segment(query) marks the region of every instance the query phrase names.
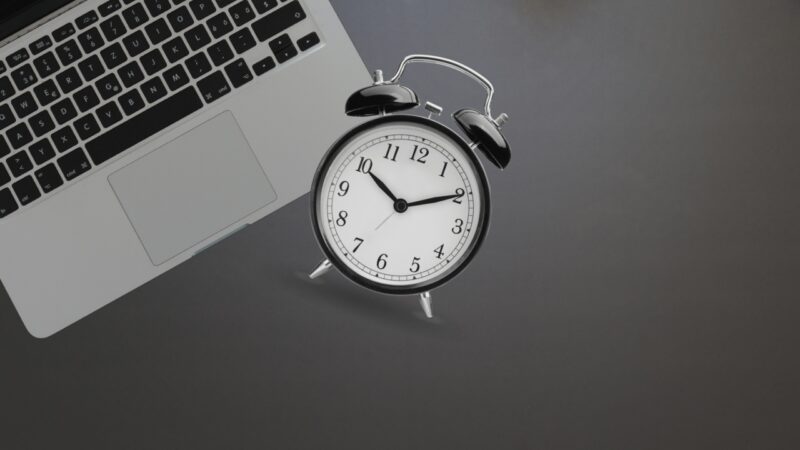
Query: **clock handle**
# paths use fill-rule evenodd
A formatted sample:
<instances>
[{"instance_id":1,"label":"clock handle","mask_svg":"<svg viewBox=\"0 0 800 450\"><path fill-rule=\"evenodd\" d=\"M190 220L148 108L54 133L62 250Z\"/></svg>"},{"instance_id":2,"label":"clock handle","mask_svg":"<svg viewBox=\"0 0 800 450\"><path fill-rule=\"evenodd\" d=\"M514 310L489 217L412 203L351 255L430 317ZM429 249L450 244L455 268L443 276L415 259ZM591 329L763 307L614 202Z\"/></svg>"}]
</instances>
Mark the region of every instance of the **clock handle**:
<instances>
[{"instance_id":1,"label":"clock handle","mask_svg":"<svg viewBox=\"0 0 800 450\"><path fill-rule=\"evenodd\" d=\"M389 81L376 80L376 84L396 84L402 76L408 64L413 63L425 63L443 66L453 69L472 78L484 87L487 93L484 111L485 116L492 119L491 108L492 99L495 91L493 84L484 76L475 70L457 61L450 59L433 55L416 54L407 56L401 63L395 75Z\"/></svg>"}]
</instances>

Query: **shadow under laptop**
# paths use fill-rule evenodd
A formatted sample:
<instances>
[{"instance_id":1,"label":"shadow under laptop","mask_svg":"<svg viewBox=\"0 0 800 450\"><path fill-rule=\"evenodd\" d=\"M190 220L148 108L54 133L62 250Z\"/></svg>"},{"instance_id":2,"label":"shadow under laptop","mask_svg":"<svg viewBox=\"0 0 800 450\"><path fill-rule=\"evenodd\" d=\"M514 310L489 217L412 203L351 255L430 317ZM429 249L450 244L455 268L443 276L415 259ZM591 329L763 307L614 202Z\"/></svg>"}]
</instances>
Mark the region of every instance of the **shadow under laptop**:
<instances>
[{"instance_id":1,"label":"shadow under laptop","mask_svg":"<svg viewBox=\"0 0 800 450\"><path fill-rule=\"evenodd\" d=\"M300 293L302 299L317 302L323 302L328 306L354 314L372 319L376 319L387 324L400 328L440 335L451 334L455 331L446 321L437 316L434 302L434 318L428 319L420 307L417 296L392 296L363 289L332 273L316 279L310 279L308 273L296 271L287 276L287 282L292 284Z\"/></svg>"}]
</instances>

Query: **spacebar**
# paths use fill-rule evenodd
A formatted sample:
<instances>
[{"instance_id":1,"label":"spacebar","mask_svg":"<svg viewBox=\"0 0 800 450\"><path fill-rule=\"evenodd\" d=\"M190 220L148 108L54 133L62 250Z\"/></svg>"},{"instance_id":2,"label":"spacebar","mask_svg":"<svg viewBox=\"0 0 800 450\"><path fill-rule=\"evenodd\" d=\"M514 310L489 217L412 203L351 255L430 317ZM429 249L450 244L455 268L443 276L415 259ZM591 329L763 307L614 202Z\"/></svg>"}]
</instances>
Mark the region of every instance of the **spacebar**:
<instances>
[{"instance_id":1,"label":"spacebar","mask_svg":"<svg viewBox=\"0 0 800 450\"><path fill-rule=\"evenodd\" d=\"M99 136L86 144L86 149L94 164L98 165L108 160L130 148L201 108L203 104L194 87L190 86L176 94L124 122L119 126Z\"/></svg>"}]
</instances>

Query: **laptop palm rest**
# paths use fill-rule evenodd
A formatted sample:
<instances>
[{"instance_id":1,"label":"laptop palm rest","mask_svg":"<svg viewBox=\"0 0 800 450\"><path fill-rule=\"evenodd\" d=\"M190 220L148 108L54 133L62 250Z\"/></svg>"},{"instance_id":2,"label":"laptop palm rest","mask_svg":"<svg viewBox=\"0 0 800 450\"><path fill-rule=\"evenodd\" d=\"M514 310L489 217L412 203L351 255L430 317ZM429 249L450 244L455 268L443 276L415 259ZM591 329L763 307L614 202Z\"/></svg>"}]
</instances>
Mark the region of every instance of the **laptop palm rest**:
<instances>
[{"instance_id":1,"label":"laptop palm rest","mask_svg":"<svg viewBox=\"0 0 800 450\"><path fill-rule=\"evenodd\" d=\"M218 233L275 200L277 196L233 115L226 111L110 175L109 181L125 212L153 264L159 265Z\"/></svg>"}]
</instances>

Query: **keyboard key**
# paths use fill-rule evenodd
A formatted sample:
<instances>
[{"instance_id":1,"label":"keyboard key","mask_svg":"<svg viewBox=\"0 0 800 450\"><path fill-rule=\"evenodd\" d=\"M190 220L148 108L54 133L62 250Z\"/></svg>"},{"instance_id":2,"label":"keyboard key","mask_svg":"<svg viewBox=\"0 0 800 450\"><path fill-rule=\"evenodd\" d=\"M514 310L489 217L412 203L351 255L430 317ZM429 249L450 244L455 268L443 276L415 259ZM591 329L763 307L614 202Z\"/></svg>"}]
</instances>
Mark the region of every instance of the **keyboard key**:
<instances>
[{"instance_id":1,"label":"keyboard key","mask_svg":"<svg viewBox=\"0 0 800 450\"><path fill-rule=\"evenodd\" d=\"M168 87L171 91L175 91L189 82L189 76L181 65L178 65L164 72L163 77Z\"/></svg>"},{"instance_id":2,"label":"keyboard key","mask_svg":"<svg viewBox=\"0 0 800 450\"><path fill-rule=\"evenodd\" d=\"M166 21L162 18L146 26L145 30L153 45L157 45L170 37L172 33Z\"/></svg>"},{"instance_id":3,"label":"keyboard key","mask_svg":"<svg viewBox=\"0 0 800 450\"><path fill-rule=\"evenodd\" d=\"M52 52L48 52L36 58L33 62L34 66L39 74L40 78L46 78L52 74L59 70L60 66L57 61L55 56Z\"/></svg>"},{"instance_id":4,"label":"keyboard key","mask_svg":"<svg viewBox=\"0 0 800 450\"><path fill-rule=\"evenodd\" d=\"M288 34L284 34L274 39L269 42L270 49L275 53L277 53L288 46L292 45L292 41Z\"/></svg>"},{"instance_id":5,"label":"keyboard key","mask_svg":"<svg viewBox=\"0 0 800 450\"><path fill-rule=\"evenodd\" d=\"M81 112L85 112L93 108L99 104L99 99L92 86L85 86L85 87L76 92L73 97L76 104Z\"/></svg>"},{"instance_id":6,"label":"keyboard key","mask_svg":"<svg viewBox=\"0 0 800 450\"><path fill-rule=\"evenodd\" d=\"M52 41L49 36L44 36L31 43L29 47L32 53L35 55L51 47L52 45Z\"/></svg>"},{"instance_id":7,"label":"keyboard key","mask_svg":"<svg viewBox=\"0 0 800 450\"><path fill-rule=\"evenodd\" d=\"M102 106L97 109L96 113L103 127L108 128L112 126L118 122L122 119L122 114L118 106L114 102L110 102Z\"/></svg>"},{"instance_id":8,"label":"keyboard key","mask_svg":"<svg viewBox=\"0 0 800 450\"><path fill-rule=\"evenodd\" d=\"M96 22L97 22L98 18L97 14L93 11L89 11L81 16L75 21L79 29L84 29Z\"/></svg>"},{"instance_id":9,"label":"keyboard key","mask_svg":"<svg viewBox=\"0 0 800 450\"><path fill-rule=\"evenodd\" d=\"M127 30L120 16L114 16L100 23L100 28L105 36L106 40L110 42L124 35Z\"/></svg>"},{"instance_id":10,"label":"keyboard key","mask_svg":"<svg viewBox=\"0 0 800 450\"><path fill-rule=\"evenodd\" d=\"M70 126L66 126L61 129L55 132L51 137L56 148L60 153L62 153L77 145L78 141L77 138L72 130Z\"/></svg>"},{"instance_id":11,"label":"keyboard key","mask_svg":"<svg viewBox=\"0 0 800 450\"><path fill-rule=\"evenodd\" d=\"M181 7L169 13L167 17L174 31L178 33L182 31L194 23L191 15L188 10L185 6L181 6Z\"/></svg>"},{"instance_id":12,"label":"keyboard key","mask_svg":"<svg viewBox=\"0 0 800 450\"><path fill-rule=\"evenodd\" d=\"M8 144L2 136L0 136L0 158L1 158L9 154L11 150Z\"/></svg>"},{"instance_id":13,"label":"keyboard key","mask_svg":"<svg viewBox=\"0 0 800 450\"><path fill-rule=\"evenodd\" d=\"M180 36L178 36L173 39L169 41L162 46L163 51L170 63L174 63L188 55L189 51Z\"/></svg>"},{"instance_id":14,"label":"keyboard key","mask_svg":"<svg viewBox=\"0 0 800 450\"><path fill-rule=\"evenodd\" d=\"M94 164L100 164L108 160L177 122L183 118L200 109L203 105L198 96L194 87L189 86L158 104L129 119L86 144L86 148Z\"/></svg>"},{"instance_id":15,"label":"keyboard key","mask_svg":"<svg viewBox=\"0 0 800 450\"><path fill-rule=\"evenodd\" d=\"M53 33L53 37L55 38L56 42L60 42L67 38L75 33L75 28L70 22L56 29Z\"/></svg>"},{"instance_id":16,"label":"keyboard key","mask_svg":"<svg viewBox=\"0 0 800 450\"><path fill-rule=\"evenodd\" d=\"M14 177L19 177L23 175L29 171L33 169L33 164L27 153L23 150L16 153L9 157L6 162L10 171Z\"/></svg>"},{"instance_id":17,"label":"keyboard key","mask_svg":"<svg viewBox=\"0 0 800 450\"><path fill-rule=\"evenodd\" d=\"M56 153L52 145L48 139L43 139L29 146L29 151L37 165L40 165L55 157Z\"/></svg>"},{"instance_id":18,"label":"keyboard key","mask_svg":"<svg viewBox=\"0 0 800 450\"><path fill-rule=\"evenodd\" d=\"M291 26L305 19L306 15L299 2L295 0L272 13L263 17L252 24L253 29L259 41L265 41L282 32Z\"/></svg>"},{"instance_id":19,"label":"keyboard key","mask_svg":"<svg viewBox=\"0 0 800 450\"><path fill-rule=\"evenodd\" d=\"M11 103L18 118L23 118L32 113L35 112L38 107L34 99L33 95L29 92L25 92L14 98Z\"/></svg>"},{"instance_id":20,"label":"keyboard key","mask_svg":"<svg viewBox=\"0 0 800 450\"><path fill-rule=\"evenodd\" d=\"M2 187L6 184L12 180L11 176L8 172L4 165L0 161L0 187Z\"/></svg>"},{"instance_id":21,"label":"keyboard key","mask_svg":"<svg viewBox=\"0 0 800 450\"><path fill-rule=\"evenodd\" d=\"M132 90L120 96L118 100L125 114L129 115L133 114L143 108L145 105L144 101L141 96L137 90Z\"/></svg>"},{"instance_id":22,"label":"keyboard key","mask_svg":"<svg viewBox=\"0 0 800 450\"><path fill-rule=\"evenodd\" d=\"M6 136L13 149L18 149L32 141L32 136L25 123L20 123L8 129Z\"/></svg>"},{"instance_id":23,"label":"keyboard key","mask_svg":"<svg viewBox=\"0 0 800 450\"><path fill-rule=\"evenodd\" d=\"M61 62L64 66L68 65L77 60L82 56L82 54L77 44L74 40L70 40L61 45L56 48L56 54L58 55Z\"/></svg>"},{"instance_id":24,"label":"keyboard key","mask_svg":"<svg viewBox=\"0 0 800 450\"><path fill-rule=\"evenodd\" d=\"M232 4L232 3L237 0L216 0L217 6L220 8L224 8Z\"/></svg>"},{"instance_id":25,"label":"keyboard key","mask_svg":"<svg viewBox=\"0 0 800 450\"><path fill-rule=\"evenodd\" d=\"M154 78L142 84L141 89L144 95L148 102L153 103L157 101L163 97L167 95L167 91L162 81L158 78Z\"/></svg>"},{"instance_id":26,"label":"keyboard key","mask_svg":"<svg viewBox=\"0 0 800 450\"><path fill-rule=\"evenodd\" d=\"M122 92L121 86L116 76L112 72L99 80L96 84L97 90L102 98L106 100Z\"/></svg>"},{"instance_id":27,"label":"keyboard key","mask_svg":"<svg viewBox=\"0 0 800 450\"><path fill-rule=\"evenodd\" d=\"M276 63L272 57L267 57L257 62L253 65L253 69L256 75L260 76L276 67Z\"/></svg>"},{"instance_id":28,"label":"keyboard key","mask_svg":"<svg viewBox=\"0 0 800 450\"><path fill-rule=\"evenodd\" d=\"M207 25L211 33L214 38L219 38L223 36L233 30L233 26L228 17L224 12L222 12L208 20Z\"/></svg>"},{"instance_id":29,"label":"keyboard key","mask_svg":"<svg viewBox=\"0 0 800 450\"><path fill-rule=\"evenodd\" d=\"M6 60L10 68L12 68L20 64L29 59L29 54L26 49L22 48L14 52L7 57Z\"/></svg>"},{"instance_id":30,"label":"keyboard key","mask_svg":"<svg viewBox=\"0 0 800 450\"><path fill-rule=\"evenodd\" d=\"M268 11L277 6L278 3L277 0L254 0L255 9L260 15Z\"/></svg>"},{"instance_id":31,"label":"keyboard key","mask_svg":"<svg viewBox=\"0 0 800 450\"><path fill-rule=\"evenodd\" d=\"M305 51L316 45L320 43L320 39L316 32L312 32L298 40L297 44L301 51Z\"/></svg>"},{"instance_id":32,"label":"keyboard key","mask_svg":"<svg viewBox=\"0 0 800 450\"><path fill-rule=\"evenodd\" d=\"M211 38L203 24L199 24L186 32L184 36L189 45L190 48L194 51L198 50L203 47L207 45L211 42Z\"/></svg>"},{"instance_id":33,"label":"keyboard key","mask_svg":"<svg viewBox=\"0 0 800 450\"><path fill-rule=\"evenodd\" d=\"M155 17L169 10L171 6L168 0L145 0L145 4L151 16L151 17Z\"/></svg>"},{"instance_id":34,"label":"keyboard key","mask_svg":"<svg viewBox=\"0 0 800 450\"><path fill-rule=\"evenodd\" d=\"M234 87L237 88L253 80L253 75L244 59L241 58L226 66L225 67L225 71Z\"/></svg>"},{"instance_id":35,"label":"keyboard key","mask_svg":"<svg viewBox=\"0 0 800 450\"><path fill-rule=\"evenodd\" d=\"M202 20L215 12L216 10L211 0L194 0L189 3L189 6L194 14L197 20Z\"/></svg>"},{"instance_id":36,"label":"keyboard key","mask_svg":"<svg viewBox=\"0 0 800 450\"><path fill-rule=\"evenodd\" d=\"M76 120L73 124L78 135L81 139L86 140L100 132L100 127L97 121L94 116L90 113Z\"/></svg>"},{"instance_id":37,"label":"keyboard key","mask_svg":"<svg viewBox=\"0 0 800 450\"><path fill-rule=\"evenodd\" d=\"M51 107L51 111L54 117L58 124L63 124L73 119L77 114L75 107L71 100L68 98L64 98L64 99L55 104Z\"/></svg>"},{"instance_id":38,"label":"keyboard key","mask_svg":"<svg viewBox=\"0 0 800 450\"><path fill-rule=\"evenodd\" d=\"M198 78L210 72L212 68L210 63L208 59L204 53L199 53L185 60L186 67L193 78Z\"/></svg>"},{"instance_id":39,"label":"keyboard key","mask_svg":"<svg viewBox=\"0 0 800 450\"><path fill-rule=\"evenodd\" d=\"M0 78L0 101L4 101L12 96L16 92L11 83L10 78L4 76L4 77Z\"/></svg>"},{"instance_id":40,"label":"keyboard key","mask_svg":"<svg viewBox=\"0 0 800 450\"><path fill-rule=\"evenodd\" d=\"M37 80L37 78L32 67L28 64L19 67L11 72L11 75L15 82L18 89L23 90L33 85Z\"/></svg>"},{"instance_id":41,"label":"keyboard key","mask_svg":"<svg viewBox=\"0 0 800 450\"><path fill-rule=\"evenodd\" d=\"M105 70L98 56L97 55L93 55L89 57L78 63L78 67L83 77L87 82L92 80L103 74Z\"/></svg>"},{"instance_id":42,"label":"keyboard key","mask_svg":"<svg viewBox=\"0 0 800 450\"><path fill-rule=\"evenodd\" d=\"M230 8L229 13L234 22L238 27L254 19L255 17L255 13L250 5L247 0L243 0Z\"/></svg>"},{"instance_id":43,"label":"keyboard key","mask_svg":"<svg viewBox=\"0 0 800 450\"><path fill-rule=\"evenodd\" d=\"M54 164L49 164L33 173L44 193L48 193L54 190L63 184L63 181L57 169Z\"/></svg>"},{"instance_id":44,"label":"keyboard key","mask_svg":"<svg viewBox=\"0 0 800 450\"><path fill-rule=\"evenodd\" d=\"M27 205L39 198L41 194L32 177L28 176L12 184L14 190L21 205Z\"/></svg>"},{"instance_id":45,"label":"keyboard key","mask_svg":"<svg viewBox=\"0 0 800 450\"><path fill-rule=\"evenodd\" d=\"M71 67L56 76L56 80L64 93L68 93L78 88L82 83L80 76L75 68Z\"/></svg>"},{"instance_id":46,"label":"keyboard key","mask_svg":"<svg viewBox=\"0 0 800 450\"><path fill-rule=\"evenodd\" d=\"M218 66L233 59L234 55L230 47L226 41L220 41L210 47L209 47L207 51L211 59L215 66Z\"/></svg>"},{"instance_id":47,"label":"keyboard key","mask_svg":"<svg viewBox=\"0 0 800 450\"><path fill-rule=\"evenodd\" d=\"M8 104L0 105L0 130L7 128L15 122L15 118L13 114L9 105Z\"/></svg>"},{"instance_id":48,"label":"keyboard key","mask_svg":"<svg viewBox=\"0 0 800 450\"><path fill-rule=\"evenodd\" d=\"M91 166L82 149L78 148L67 154L59 158L57 162L66 180L71 181L89 170Z\"/></svg>"},{"instance_id":49,"label":"keyboard key","mask_svg":"<svg viewBox=\"0 0 800 450\"><path fill-rule=\"evenodd\" d=\"M203 97L207 103L211 103L230 92L231 88L220 70L199 81L197 85Z\"/></svg>"},{"instance_id":50,"label":"keyboard key","mask_svg":"<svg viewBox=\"0 0 800 450\"><path fill-rule=\"evenodd\" d=\"M141 64L148 75L153 75L161 70L166 67L166 62L158 49L154 49L146 54L139 60Z\"/></svg>"},{"instance_id":51,"label":"keyboard key","mask_svg":"<svg viewBox=\"0 0 800 450\"><path fill-rule=\"evenodd\" d=\"M142 5L137 3L123 11L122 15L126 22L129 28L133 29L145 23L148 19L147 13L145 11Z\"/></svg>"},{"instance_id":52,"label":"keyboard key","mask_svg":"<svg viewBox=\"0 0 800 450\"><path fill-rule=\"evenodd\" d=\"M240 54L256 46L256 41L252 34L248 28L244 28L232 34L229 39L232 45L237 54Z\"/></svg>"},{"instance_id":53,"label":"keyboard key","mask_svg":"<svg viewBox=\"0 0 800 450\"><path fill-rule=\"evenodd\" d=\"M149 45L144 35L140 29L132 34L127 36L123 39L123 43L128 52L131 57L137 56L148 49Z\"/></svg>"},{"instance_id":54,"label":"keyboard key","mask_svg":"<svg viewBox=\"0 0 800 450\"><path fill-rule=\"evenodd\" d=\"M117 0L110 0L101 4L98 8L99 13L102 17L106 17L120 9L121 9L121 3Z\"/></svg>"},{"instance_id":55,"label":"keyboard key","mask_svg":"<svg viewBox=\"0 0 800 450\"><path fill-rule=\"evenodd\" d=\"M49 79L48 80L40 84L33 89L35 95L41 106L45 106L49 104L58 99L61 95L56 86L55 82Z\"/></svg>"},{"instance_id":56,"label":"keyboard key","mask_svg":"<svg viewBox=\"0 0 800 450\"><path fill-rule=\"evenodd\" d=\"M289 45L291 46L286 47L275 53L276 58L279 63L284 63L298 54L298 52L294 45Z\"/></svg>"},{"instance_id":57,"label":"keyboard key","mask_svg":"<svg viewBox=\"0 0 800 450\"><path fill-rule=\"evenodd\" d=\"M18 205L11 192L10 189L2 189L0 192L0 218L4 218L14 212L18 209Z\"/></svg>"},{"instance_id":58,"label":"keyboard key","mask_svg":"<svg viewBox=\"0 0 800 450\"><path fill-rule=\"evenodd\" d=\"M138 83L144 79L144 75L138 64L135 62L131 62L119 69L118 74L122 82L125 87L129 88Z\"/></svg>"},{"instance_id":59,"label":"keyboard key","mask_svg":"<svg viewBox=\"0 0 800 450\"><path fill-rule=\"evenodd\" d=\"M122 47L119 43L115 43L103 49L100 54L108 69L113 69L126 61L127 57Z\"/></svg>"},{"instance_id":60,"label":"keyboard key","mask_svg":"<svg viewBox=\"0 0 800 450\"><path fill-rule=\"evenodd\" d=\"M53 130L55 127L53 120L47 110L43 110L33 116L29 120L29 125L35 136L39 137Z\"/></svg>"},{"instance_id":61,"label":"keyboard key","mask_svg":"<svg viewBox=\"0 0 800 450\"><path fill-rule=\"evenodd\" d=\"M97 28L92 28L78 35L78 41L81 45L85 53L88 54L100 48L104 43L103 39L100 33Z\"/></svg>"}]
</instances>

